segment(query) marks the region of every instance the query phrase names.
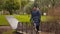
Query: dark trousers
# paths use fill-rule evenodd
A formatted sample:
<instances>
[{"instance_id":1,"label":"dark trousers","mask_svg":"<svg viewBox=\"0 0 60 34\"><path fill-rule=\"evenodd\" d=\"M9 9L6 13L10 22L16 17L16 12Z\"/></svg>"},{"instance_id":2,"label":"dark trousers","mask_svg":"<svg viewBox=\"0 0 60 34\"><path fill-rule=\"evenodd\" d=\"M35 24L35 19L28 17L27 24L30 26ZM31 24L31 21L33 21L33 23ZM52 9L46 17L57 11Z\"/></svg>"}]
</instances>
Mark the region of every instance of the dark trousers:
<instances>
[{"instance_id":1,"label":"dark trousers","mask_svg":"<svg viewBox=\"0 0 60 34\"><path fill-rule=\"evenodd\" d=\"M38 30L39 32L40 20L41 19L33 19L33 20L36 25L37 32Z\"/></svg>"},{"instance_id":2,"label":"dark trousers","mask_svg":"<svg viewBox=\"0 0 60 34\"><path fill-rule=\"evenodd\" d=\"M39 31L39 26L36 26L37 31Z\"/></svg>"}]
</instances>

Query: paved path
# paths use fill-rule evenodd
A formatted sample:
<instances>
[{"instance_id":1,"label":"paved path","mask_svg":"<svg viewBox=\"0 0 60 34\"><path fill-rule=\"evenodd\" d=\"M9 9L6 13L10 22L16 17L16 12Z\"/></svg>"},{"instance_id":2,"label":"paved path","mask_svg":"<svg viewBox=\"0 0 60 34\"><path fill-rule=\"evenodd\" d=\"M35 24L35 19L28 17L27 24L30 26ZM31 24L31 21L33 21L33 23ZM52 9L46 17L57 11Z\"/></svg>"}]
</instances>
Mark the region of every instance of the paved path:
<instances>
[{"instance_id":1,"label":"paved path","mask_svg":"<svg viewBox=\"0 0 60 34\"><path fill-rule=\"evenodd\" d=\"M18 20L16 19L12 16L6 16L6 18L13 29L16 29L17 28Z\"/></svg>"}]
</instances>

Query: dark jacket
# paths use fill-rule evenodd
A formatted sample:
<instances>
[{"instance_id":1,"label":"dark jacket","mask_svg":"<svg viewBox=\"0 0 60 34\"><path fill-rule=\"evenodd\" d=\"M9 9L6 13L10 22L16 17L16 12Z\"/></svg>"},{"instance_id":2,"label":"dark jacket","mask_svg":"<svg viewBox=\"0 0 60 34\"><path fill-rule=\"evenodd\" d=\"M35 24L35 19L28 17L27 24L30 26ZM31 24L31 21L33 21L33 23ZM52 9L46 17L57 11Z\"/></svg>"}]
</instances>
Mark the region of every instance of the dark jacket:
<instances>
[{"instance_id":1,"label":"dark jacket","mask_svg":"<svg viewBox=\"0 0 60 34\"><path fill-rule=\"evenodd\" d=\"M39 10L35 11L32 11L31 14L31 20L35 21L33 22L36 23L36 25L39 25L41 17L41 14Z\"/></svg>"}]
</instances>

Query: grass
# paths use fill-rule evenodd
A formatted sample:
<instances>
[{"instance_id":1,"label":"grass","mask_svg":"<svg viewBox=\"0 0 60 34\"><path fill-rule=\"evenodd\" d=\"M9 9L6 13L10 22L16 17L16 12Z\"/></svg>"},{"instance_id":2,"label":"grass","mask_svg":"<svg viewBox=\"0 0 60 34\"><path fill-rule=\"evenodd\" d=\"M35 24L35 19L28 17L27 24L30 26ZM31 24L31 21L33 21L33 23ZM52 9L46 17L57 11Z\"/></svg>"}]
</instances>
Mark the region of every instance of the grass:
<instances>
[{"instance_id":1,"label":"grass","mask_svg":"<svg viewBox=\"0 0 60 34\"><path fill-rule=\"evenodd\" d=\"M9 24L4 15L0 15L0 25L9 25Z\"/></svg>"},{"instance_id":2,"label":"grass","mask_svg":"<svg viewBox=\"0 0 60 34\"><path fill-rule=\"evenodd\" d=\"M14 15L15 18L19 20L17 21L24 22L30 22L30 15ZM44 22L51 20L52 20L52 17L50 16L41 16L41 21Z\"/></svg>"},{"instance_id":3,"label":"grass","mask_svg":"<svg viewBox=\"0 0 60 34\"><path fill-rule=\"evenodd\" d=\"M30 16L26 15L17 15L13 16L17 19L19 20L17 21L24 22L30 22Z\"/></svg>"},{"instance_id":4,"label":"grass","mask_svg":"<svg viewBox=\"0 0 60 34\"><path fill-rule=\"evenodd\" d=\"M30 22L30 15L13 15L18 21L23 22ZM4 15L0 15L0 25L9 25L9 24ZM44 22L51 20L52 20L52 17L50 16L41 16L41 21Z\"/></svg>"},{"instance_id":5,"label":"grass","mask_svg":"<svg viewBox=\"0 0 60 34\"><path fill-rule=\"evenodd\" d=\"M52 16L41 16L41 21L44 22L50 21L54 19L54 17Z\"/></svg>"}]
</instances>

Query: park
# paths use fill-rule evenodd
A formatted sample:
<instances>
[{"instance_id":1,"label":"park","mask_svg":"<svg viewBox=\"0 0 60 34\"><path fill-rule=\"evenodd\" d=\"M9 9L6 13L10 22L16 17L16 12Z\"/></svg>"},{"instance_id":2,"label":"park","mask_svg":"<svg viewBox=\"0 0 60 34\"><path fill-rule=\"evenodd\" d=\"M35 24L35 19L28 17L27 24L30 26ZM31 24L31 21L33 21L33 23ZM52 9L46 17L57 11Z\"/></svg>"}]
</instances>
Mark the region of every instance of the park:
<instances>
[{"instance_id":1,"label":"park","mask_svg":"<svg viewBox=\"0 0 60 34\"><path fill-rule=\"evenodd\" d=\"M59 34L60 32L60 0L0 0L0 34L36 34L36 31L34 29L33 25L32 25L30 20L31 16L31 12L33 7L36 6L38 7L41 12L41 17L40 22L41 20L40 24L39 29L41 32L38 33L41 34Z\"/></svg>"}]
</instances>

